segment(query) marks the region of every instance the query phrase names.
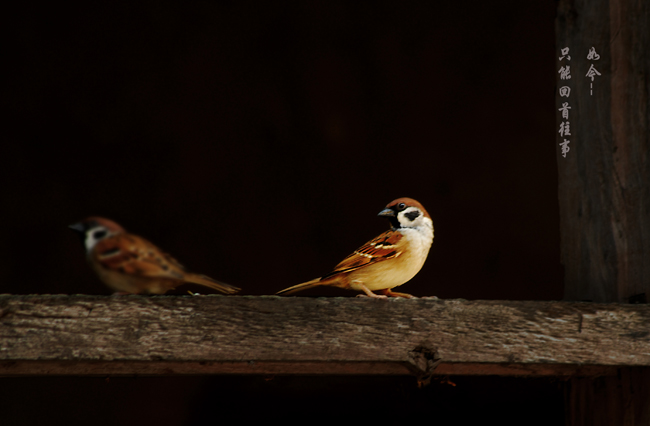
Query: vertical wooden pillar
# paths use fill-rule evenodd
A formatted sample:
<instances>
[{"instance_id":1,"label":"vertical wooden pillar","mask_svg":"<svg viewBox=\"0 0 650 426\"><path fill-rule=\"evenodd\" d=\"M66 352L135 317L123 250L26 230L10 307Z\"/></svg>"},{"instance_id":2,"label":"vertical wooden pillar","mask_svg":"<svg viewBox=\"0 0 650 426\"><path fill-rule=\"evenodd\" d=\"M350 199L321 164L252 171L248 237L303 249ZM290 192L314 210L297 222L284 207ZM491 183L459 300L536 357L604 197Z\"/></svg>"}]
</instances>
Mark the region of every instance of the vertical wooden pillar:
<instances>
[{"instance_id":1,"label":"vertical wooden pillar","mask_svg":"<svg viewBox=\"0 0 650 426\"><path fill-rule=\"evenodd\" d=\"M622 368L617 376L574 378L568 384L566 390L567 403L566 412L566 425L577 426L615 426L650 425L650 411L648 407L650 403L650 368Z\"/></svg>"},{"instance_id":2,"label":"vertical wooden pillar","mask_svg":"<svg viewBox=\"0 0 650 426\"><path fill-rule=\"evenodd\" d=\"M562 122L570 121L570 135L558 136L556 145L559 176L559 195L561 222L562 262L565 267L565 298L569 300L588 300L596 302L627 302L631 299L642 301L650 294L650 2L641 0L560 0L556 22L557 58L561 56L561 49L568 46L571 59L558 60L556 70L570 64L571 79L557 79L556 109L567 101L571 107L568 121L557 112L558 131ZM569 139L570 150L564 158L559 143ZM560 97L558 89L564 85L571 89L569 97ZM593 80L586 76L592 64L599 73ZM599 58L586 58L593 47Z\"/></svg>"},{"instance_id":3,"label":"vertical wooden pillar","mask_svg":"<svg viewBox=\"0 0 650 426\"><path fill-rule=\"evenodd\" d=\"M556 143L559 178L559 199L561 220L562 262L565 267L565 299L601 302L646 302L650 297L650 2L645 0L559 0L556 24L557 72L565 65L570 65L571 79L557 77L556 108L567 102L571 108L568 119L557 112L558 132L562 123L570 122L570 135L558 135ZM650 368L622 368L617 376L571 379L567 385L566 397L567 425L578 426L613 425L650 425ZM595 74L593 81L587 75L592 64L601 75ZM569 97L559 95L559 87L570 87ZM560 60L561 50L567 46L571 57ZM563 157L561 145L566 139L570 150ZM597 53L588 57L591 48Z\"/></svg>"}]
</instances>

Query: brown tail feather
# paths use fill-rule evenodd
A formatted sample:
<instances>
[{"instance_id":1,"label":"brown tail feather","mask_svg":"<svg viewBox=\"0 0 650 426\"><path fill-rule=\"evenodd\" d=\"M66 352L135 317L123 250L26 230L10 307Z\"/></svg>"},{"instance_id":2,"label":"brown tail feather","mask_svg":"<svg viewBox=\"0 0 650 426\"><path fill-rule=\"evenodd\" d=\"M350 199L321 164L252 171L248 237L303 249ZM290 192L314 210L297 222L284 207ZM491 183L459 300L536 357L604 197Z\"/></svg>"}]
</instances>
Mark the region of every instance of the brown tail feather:
<instances>
[{"instance_id":1,"label":"brown tail feather","mask_svg":"<svg viewBox=\"0 0 650 426\"><path fill-rule=\"evenodd\" d=\"M295 292L322 285L321 279L320 277L291 287L282 290L276 293L278 295L287 294L291 294Z\"/></svg>"},{"instance_id":2,"label":"brown tail feather","mask_svg":"<svg viewBox=\"0 0 650 426\"><path fill-rule=\"evenodd\" d=\"M216 290L226 294L233 294L241 290L240 288L218 281L204 275L194 274L187 274L184 278L185 282L193 283L205 286Z\"/></svg>"}]
</instances>

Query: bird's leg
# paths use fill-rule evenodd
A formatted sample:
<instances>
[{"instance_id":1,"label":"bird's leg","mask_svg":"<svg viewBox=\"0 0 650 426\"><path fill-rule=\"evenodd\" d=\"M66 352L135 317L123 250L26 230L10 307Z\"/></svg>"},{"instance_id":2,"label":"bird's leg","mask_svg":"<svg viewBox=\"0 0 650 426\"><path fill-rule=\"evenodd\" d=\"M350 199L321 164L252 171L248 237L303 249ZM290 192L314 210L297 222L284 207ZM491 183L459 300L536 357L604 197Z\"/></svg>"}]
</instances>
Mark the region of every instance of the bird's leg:
<instances>
[{"instance_id":1,"label":"bird's leg","mask_svg":"<svg viewBox=\"0 0 650 426\"><path fill-rule=\"evenodd\" d=\"M381 290L381 293L389 297L395 297L410 298L415 298L415 296L405 293L398 292L394 292L390 289L385 289Z\"/></svg>"},{"instance_id":2,"label":"bird's leg","mask_svg":"<svg viewBox=\"0 0 650 426\"><path fill-rule=\"evenodd\" d=\"M388 296L382 295L378 295L374 293L367 287L362 283L357 283L359 286L364 292L368 297L379 299L386 299L387 297ZM362 297L364 296L362 295L358 295Z\"/></svg>"}]
</instances>

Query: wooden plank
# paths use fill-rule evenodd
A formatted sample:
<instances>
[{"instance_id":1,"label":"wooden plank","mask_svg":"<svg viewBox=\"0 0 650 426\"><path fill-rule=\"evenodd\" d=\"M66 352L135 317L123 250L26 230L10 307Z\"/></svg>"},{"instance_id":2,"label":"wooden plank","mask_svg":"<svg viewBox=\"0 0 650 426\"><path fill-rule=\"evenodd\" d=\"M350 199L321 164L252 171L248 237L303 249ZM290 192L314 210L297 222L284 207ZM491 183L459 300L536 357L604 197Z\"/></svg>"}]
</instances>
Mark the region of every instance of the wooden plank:
<instances>
[{"instance_id":1,"label":"wooden plank","mask_svg":"<svg viewBox=\"0 0 650 426\"><path fill-rule=\"evenodd\" d=\"M567 120L557 111L556 144L558 168L561 229L561 258L565 268L565 299L570 300L585 300L597 302L613 302L646 301L650 294L650 181L650 44L650 2L635 0L561 0L558 4L556 27L557 46L556 71L568 65L571 71L571 79L562 80L557 73L556 110L568 101L571 109ZM559 136L560 124L569 121L571 136ZM563 157L559 144L565 139L570 140L570 151ZM593 82L587 75L592 65L601 75L595 75ZM572 60L562 59L560 50L567 47ZM559 88L565 86L571 89L568 97L560 96ZM587 58L592 47L598 56Z\"/></svg>"},{"instance_id":2,"label":"wooden plank","mask_svg":"<svg viewBox=\"0 0 650 426\"><path fill-rule=\"evenodd\" d=\"M207 296L189 297L167 296L148 297L136 296L109 297L99 296L19 296L1 295L0 300L0 375L100 374L415 374L423 377L432 374L484 374L548 376L615 374L620 366L650 366L650 306L634 305L551 302L485 301L417 299L378 300L354 298L281 298L273 296Z\"/></svg>"}]
</instances>

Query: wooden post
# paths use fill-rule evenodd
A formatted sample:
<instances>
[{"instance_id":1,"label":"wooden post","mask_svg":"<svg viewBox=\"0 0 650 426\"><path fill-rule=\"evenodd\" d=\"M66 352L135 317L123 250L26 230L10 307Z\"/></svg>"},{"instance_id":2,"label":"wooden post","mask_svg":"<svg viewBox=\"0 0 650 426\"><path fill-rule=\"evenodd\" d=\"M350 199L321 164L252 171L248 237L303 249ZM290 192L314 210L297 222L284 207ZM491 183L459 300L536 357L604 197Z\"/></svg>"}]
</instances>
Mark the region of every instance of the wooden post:
<instances>
[{"instance_id":1,"label":"wooden post","mask_svg":"<svg viewBox=\"0 0 650 426\"><path fill-rule=\"evenodd\" d=\"M557 52L557 72L569 64L572 78L563 79L559 73L557 98L559 197L561 221L561 255L565 270L565 299L603 302L646 303L650 293L650 4L642 0L559 0L556 24ZM650 425L650 369L622 367L615 376L571 379L566 394L567 424L576 426L599 425ZM568 119L559 112L565 102L570 106ZM559 135L565 124L570 122L570 134ZM567 97L560 94L560 87L569 87L570 93ZM560 144L567 142L571 150L563 152ZM567 46L571 60L563 56Z\"/></svg>"},{"instance_id":2,"label":"wooden post","mask_svg":"<svg viewBox=\"0 0 650 426\"><path fill-rule=\"evenodd\" d=\"M562 249L562 262L565 267L565 298L569 300L585 300L597 302L617 302L644 301L650 292L650 3L638 0L596 0L584 1L560 0L556 22L557 58L562 56L561 49L568 47L570 59L557 60L556 70L570 65L571 79L562 80L558 74L557 110L566 102L570 105L568 120L557 111L557 150ZM560 125L570 122L570 135L559 136ZM569 140L570 151L563 156L560 143ZM570 88L570 96L560 96L560 87ZM601 75L593 74L593 80L587 76L592 66ZM588 57L591 49L596 53Z\"/></svg>"},{"instance_id":3,"label":"wooden post","mask_svg":"<svg viewBox=\"0 0 650 426\"><path fill-rule=\"evenodd\" d=\"M650 413L648 409L650 398L650 368L621 368L616 375L595 377L584 377L571 379L567 387L568 404L567 409L567 424L574 426L646 425L650 424Z\"/></svg>"}]
</instances>

